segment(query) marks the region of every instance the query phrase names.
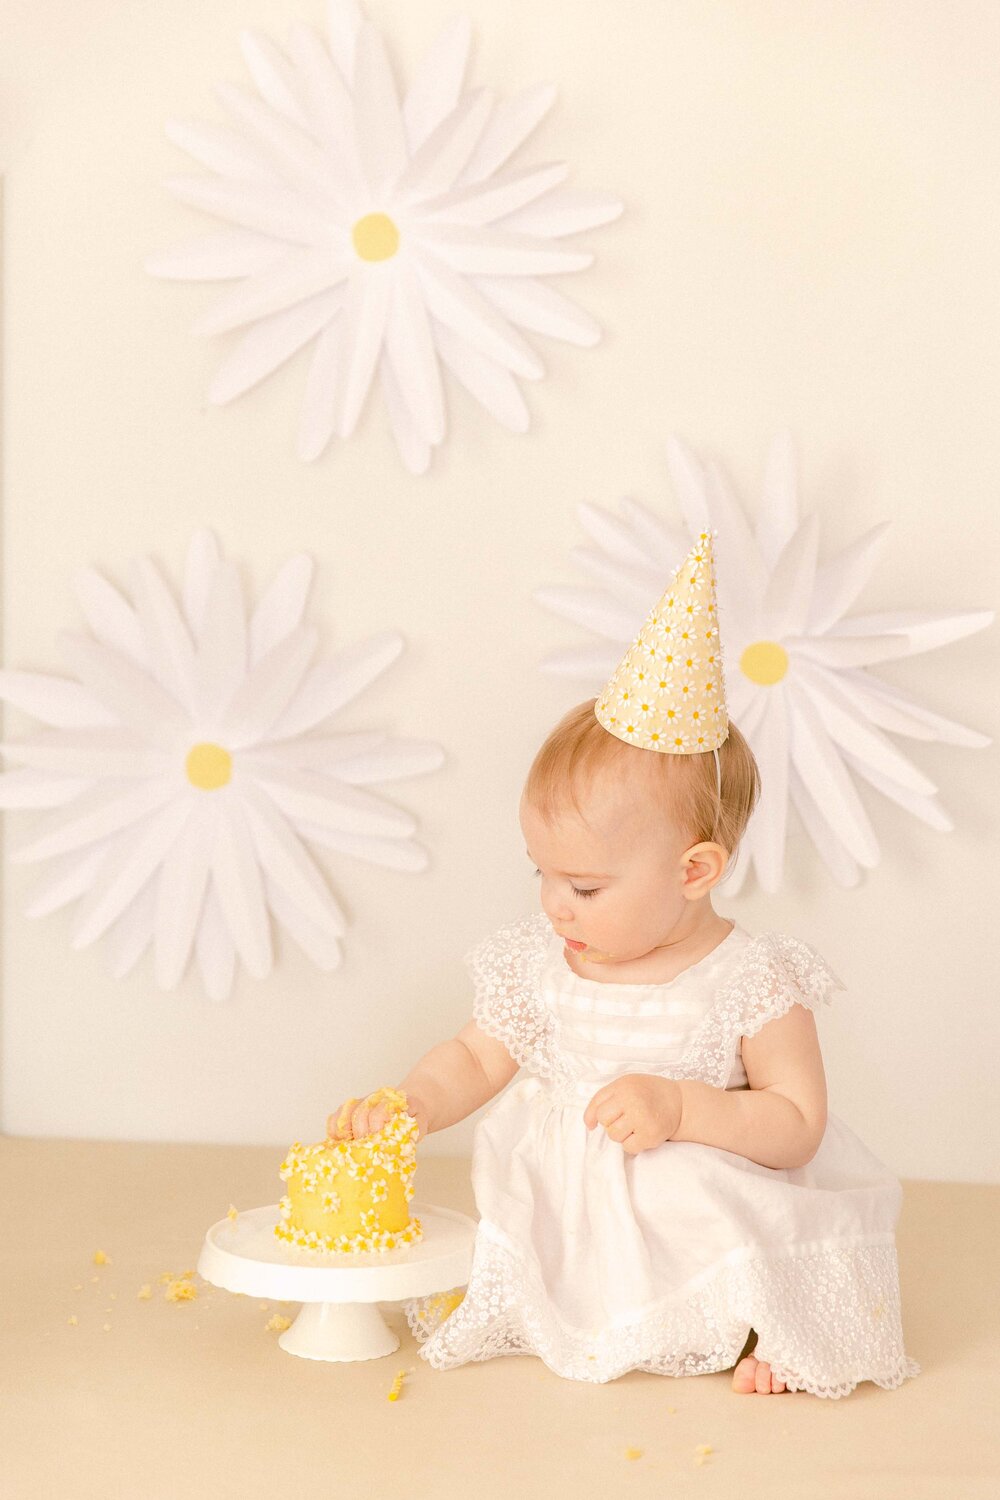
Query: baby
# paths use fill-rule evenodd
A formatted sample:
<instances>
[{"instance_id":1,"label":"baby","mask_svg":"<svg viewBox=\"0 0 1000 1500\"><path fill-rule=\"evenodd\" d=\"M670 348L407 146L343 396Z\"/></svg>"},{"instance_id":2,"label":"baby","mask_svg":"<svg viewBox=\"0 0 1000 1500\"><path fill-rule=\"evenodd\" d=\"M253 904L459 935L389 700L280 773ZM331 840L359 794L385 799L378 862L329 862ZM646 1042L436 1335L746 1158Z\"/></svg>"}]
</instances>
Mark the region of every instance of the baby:
<instances>
[{"instance_id":1,"label":"baby","mask_svg":"<svg viewBox=\"0 0 1000 1500\"><path fill-rule=\"evenodd\" d=\"M842 984L814 951L786 933L752 934L716 913L711 898L736 853L761 788L751 747L732 723L712 753L656 753L605 726L622 722L607 695L570 710L538 751L522 792L519 824L540 885L541 913L503 928L468 955L476 990L471 1021L420 1059L400 1084L422 1136L460 1121L507 1090L476 1128L472 1175L480 1219L468 1289L457 1307L434 1298L406 1306L423 1357L440 1369L505 1353L534 1353L567 1378L606 1381L632 1368L676 1376L733 1369L732 1388L741 1394L800 1390L840 1397L865 1378L890 1388L920 1369L902 1351L894 1229L901 1202L900 1184L842 1121L830 1114L813 1010ZM341 1133L361 1137L385 1123L385 1108L358 1104ZM330 1115L327 1131L335 1137L340 1109Z\"/></svg>"}]
</instances>

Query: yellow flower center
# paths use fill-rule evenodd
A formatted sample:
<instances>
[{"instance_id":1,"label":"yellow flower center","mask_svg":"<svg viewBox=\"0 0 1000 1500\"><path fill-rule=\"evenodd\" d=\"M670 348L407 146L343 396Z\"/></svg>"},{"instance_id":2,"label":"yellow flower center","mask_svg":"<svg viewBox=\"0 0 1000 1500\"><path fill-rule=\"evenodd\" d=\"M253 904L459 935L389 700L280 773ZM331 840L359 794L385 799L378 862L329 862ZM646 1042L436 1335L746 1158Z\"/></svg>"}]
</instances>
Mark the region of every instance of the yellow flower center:
<instances>
[{"instance_id":1,"label":"yellow flower center","mask_svg":"<svg viewBox=\"0 0 1000 1500\"><path fill-rule=\"evenodd\" d=\"M215 790L224 786L230 781L232 773L232 757L229 751L213 743L198 743L189 751L185 765L186 773L191 784L202 790Z\"/></svg>"},{"instance_id":2,"label":"yellow flower center","mask_svg":"<svg viewBox=\"0 0 1000 1500\"><path fill-rule=\"evenodd\" d=\"M399 229L389 216L380 212L373 212L363 216L355 223L352 233L354 248L361 259L374 262L390 258L397 252L400 239Z\"/></svg>"},{"instance_id":3,"label":"yellow flower center","mask_svg":"<svg viewBox=\"0 0 1000 1500\"><path fill-rule=\"evenodd\" d=\"M752 644L745 649L740 660L741 669L750 680L760 685L772 685L778 682L786 675L788 668L788 655L781 645L772 641L762 640Z\"/></svg>"}]
</instances>

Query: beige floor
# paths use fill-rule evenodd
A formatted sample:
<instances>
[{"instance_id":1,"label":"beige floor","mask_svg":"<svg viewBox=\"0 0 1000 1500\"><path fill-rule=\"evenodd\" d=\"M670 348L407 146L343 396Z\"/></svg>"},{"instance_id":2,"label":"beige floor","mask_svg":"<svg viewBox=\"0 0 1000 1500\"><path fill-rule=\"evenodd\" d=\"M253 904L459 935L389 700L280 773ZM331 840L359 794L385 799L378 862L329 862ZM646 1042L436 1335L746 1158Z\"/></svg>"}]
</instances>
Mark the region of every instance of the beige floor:
<instances>
[{"instance_id":1,"label":"beige floor","mask_svg":"<svg viewBox=\"0 0 1000 1500\"><path fill-rule=\"evenodd\" d=\"M836 1402L794 1392L768 1397L735 1395L728 1372L684 1380L634 1373L603 1386L561 1380L532 1357L507 1357L442 1373L420 1361L399 1305L382 1307L403 1345L385 1359L353 1364L316 1363L287 1355L265 1325L276 1309L198 1283L197 1301L169 1304L157 1277L195 1267L204 1230L233 1204L247 1208L277 1200L280 1151L258 1148L121 1144L4 1138L0 1140L1 1197L0 1497L6 1500L255 1500L260 1497L342 1500L475 1496L475 1500L639 1496L857 1497L861 1500L996 1500L1000 1493L1000 1298L1000 1188L907 1182L899 1238L907 1353L920 1362L923 1373L893 1392L866 1383ZM426 1157L421 1164L418 1198L474 1212L466 1159ZM398 1369L413 1368L397 1403L385 1398ZM99 1269L91 1258L99 1247L111 1260ZM142 1283L153 1285L153 1300L137 1300ZM713 1450L700 1466L695 1451L705 1443Z\"/></svg>"}]
</instances>

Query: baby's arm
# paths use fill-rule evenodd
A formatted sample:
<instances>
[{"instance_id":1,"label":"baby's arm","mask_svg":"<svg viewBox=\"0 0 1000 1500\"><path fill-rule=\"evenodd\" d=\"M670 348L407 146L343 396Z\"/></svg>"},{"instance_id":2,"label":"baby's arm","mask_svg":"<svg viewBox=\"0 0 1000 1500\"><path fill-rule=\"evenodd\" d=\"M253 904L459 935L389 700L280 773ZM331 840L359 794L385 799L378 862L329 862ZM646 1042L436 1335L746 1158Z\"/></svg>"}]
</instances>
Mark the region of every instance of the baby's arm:
<instances>
[{"instance_id":1,"label":"baby's arm","mask_svg":"<svg viewBox=\"0 0 1000 1500\"><path fill-rule=\"evenodd\" d=\"M724 1090L697 1080L681 1080L681 1122L671 1139L698 1142L720 1147L772 1168L791 1168L807 1164L817 1152L827 1124L827 1093L825 1076L813 1012L797 1002L783 1015L766 1023L752 1036L742 1038L741 1051L750 1089Z\"/></svg>"},{"instance_id":2,"label":"baby's arm","mask_svg":"<svg viewBox=\"0 0 1000 1500\"><path fill-rule=\"evenodd\" d=\"M519 1067L502 1044L481 1030L474 1021L469 1021L455 1037L433 1047L413 1067L398 1087L406 1094L410 1111L418 1122L418 1137L446 1128L473 1113L502 1090L517 1072ZM371 1110L359 1100L339 1132L341 1138L360 1137L380 1128L388 1120L389 1110L383 1102ZM327 1122L328 1136L337 1139L339 1110L333 1112Z\"/></svg>"}]
</instances>

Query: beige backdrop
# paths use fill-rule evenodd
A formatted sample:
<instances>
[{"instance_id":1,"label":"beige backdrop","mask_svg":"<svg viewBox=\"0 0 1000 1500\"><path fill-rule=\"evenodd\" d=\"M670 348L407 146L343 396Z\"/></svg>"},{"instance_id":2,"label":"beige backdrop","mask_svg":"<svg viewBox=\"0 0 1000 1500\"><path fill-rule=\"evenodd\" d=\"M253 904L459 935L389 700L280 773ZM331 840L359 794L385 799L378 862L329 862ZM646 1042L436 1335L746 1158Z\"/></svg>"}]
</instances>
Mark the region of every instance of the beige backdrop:
<instances>
[{"instance_id":1,"label":"beige backdrop","mask_svg":"<svg viewBox=\"0 0 1000 1500\"><path fill-rule=\"evenodd\" d=\"M100 948L71 952L66 914L30 924L21 915L35 873L5 861L3 924L2 1128L12 1134L285 1144L316 1137L339 1099L400 1078L417 1055L464 1024L471 1000L460 957L487 931L535 908L536 893L515 820L519 784L541 736L582 691L537 671L543 654L584 638L529 601L539 584L582 581L566 555L583 538L574 509L582 499L613 507L626 492L678 520L664 455L668 431L725 465L754 515L767 443L780 425L792 428L801 458L803 508L822 512L822 556L891 517L892 546L856 609L992 606L996 572L999 114L995 69L1000 10L991 0L588 0L468 0L476 31L470 78L505 95L536 81L556 80L560 98L524 158L572 162L571 184L617 191L628 203L624 219L585 238L597 265L564 283L602 321L607 337L591 352L537 339L549 374L526 389L534 426L524 438L508 433L452 386L450 438L422 480L401 468L380 403L370 402L355 438L306 467L293 454L306 353L229 408L209 407L204 392L228 342L197 342L188 330L216 289L153 281L143 258L211 224L160 186L164 175L198 169L163 134L166 117L224 119L211 85L247 79L236 36L244 24L283 38L292 18L321 22L320 0L168 0L149 6L117 0L5 0L0 18L0 149L4 171L3 651L10 667L60 671L55 634L80 620L69 580L90 560L124 583L132 555L148 549L175 575L193 527L210 522L256 587L293 551L307 549L319 564L311 609L332 649L392 626L407 635L408 652L342 721L444 743L444 770L388 789L418 815L433 867L416 878L330 857L331 880L352 917L343 969L325 978L290 950L269 982L239 981L229 1004L212 1005L194 977L165 997L145 961L125 983L107 978ZM795 824L784 894L747 893L717 905L752 929L783 928L816 945L849 985L820 1020L833 1107L903 1176L998 1181L995 754L899 741L940 788L957 832L938 835L862 784L885 856L855 891L835 887ZM991 632L877 672L940 712L995 734L996 647ZM453 7L451 0L369 1L405 77ZM467 1150L474 1120L429 1140L426 1152Z\"/></svg>"}]
</instances>

